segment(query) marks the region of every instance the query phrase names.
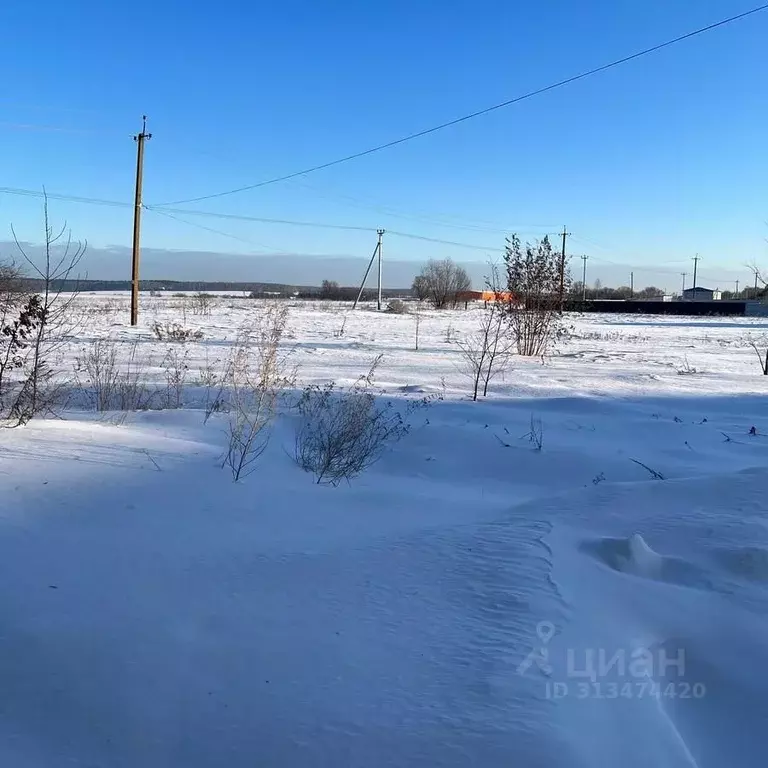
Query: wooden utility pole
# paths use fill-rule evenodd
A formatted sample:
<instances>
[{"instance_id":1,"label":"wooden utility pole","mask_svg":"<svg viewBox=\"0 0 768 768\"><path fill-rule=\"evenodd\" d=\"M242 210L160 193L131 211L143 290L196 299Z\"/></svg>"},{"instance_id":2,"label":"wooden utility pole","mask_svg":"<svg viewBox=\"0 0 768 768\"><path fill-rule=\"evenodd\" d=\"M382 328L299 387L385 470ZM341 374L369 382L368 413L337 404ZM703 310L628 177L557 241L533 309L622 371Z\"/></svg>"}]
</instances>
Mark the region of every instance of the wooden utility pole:
<instances>
[{"instance_id":1,"label":"wooden utility pole","mask_svg":"<svg viewBox=\"0 0 768 768\"><path fill-rule=\"evenodd\" d=\"M583 275L582 279L583 289L583 293L582 300L586 302L586 298L587 288L586 279L587 261L589 257L586 255L581 256L583 263Z\"/></svg>"},{"instance_id":2,"label":"wooden utility pole","mask_svg":"<svg viewBox=\"0 0 768 768\"><path fill-rule=\"evenodd\" d=\"M566 239L569 234L566 227L564 225L562 235L562 245L560 266L559 285L560 311L563 312L564 302L565 267L566 265Z\"/></svg>"},{"instance_id":3,"label":"wooden utility pole","mask_svg":"<svg viewBox=\"0 0 768 768\"><path fill-rule=\"evenodd\" d=\"M382 238L385 232L385 229L377 229L378 239L378 243L377 247L378 253L378 280L377 303L377 309L381 311L382 305Z\"/></svg>"},{"instance_id":4,"label":"wooden utility pole","mask_svg":"<svg viewBox=\"0 0 768 768\"><path fill-rule=\"evenodd\" d=\"M132 261L131 304L131 326L136 326L138 321L139 289L140 243L140 231L142 200L144 142L152 137L151 133L146 133L146 115L144 115L142 131L133 137L137 144L137 159L135 193L134 220L133 232Z\"/></svg>"},{"instance_id":5,"label":"wooden utility pole","mask_svg":"<svg viewBox=\"0 0 768 768\"><path fill-rule=\"evenodd\" d=\"M357 296L353 304L353 310L356 308L362 296L369 273L375 259L379 253L379 250L381 246L381 237L379 237L379 241L375 247L365 273Z\"/></svg>"},{"instance_id":6,"label":"wooden utility pole","mask_svg":"<svg viewBox=\"0 0 768 768\"><path fill-rule=\"evenodd\" d=\"M697 297L697 268L698 262L700 258L698 254L693 258L694 265L693 280L693 300L695 301Z\"/></svg>"}]
</instances>

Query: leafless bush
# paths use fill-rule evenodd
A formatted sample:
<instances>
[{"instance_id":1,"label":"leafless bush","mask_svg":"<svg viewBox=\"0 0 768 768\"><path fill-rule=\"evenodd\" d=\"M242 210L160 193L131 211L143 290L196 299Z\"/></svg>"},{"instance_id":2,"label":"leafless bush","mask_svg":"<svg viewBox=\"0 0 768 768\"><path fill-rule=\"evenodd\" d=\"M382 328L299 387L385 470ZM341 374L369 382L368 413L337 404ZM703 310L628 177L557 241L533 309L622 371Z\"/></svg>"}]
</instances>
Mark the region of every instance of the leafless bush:
<instances>
[{"instance_id":1,"label":"leafless bush","mask_svg":"<svg viewBox=\"0 0 768 768\"><path fill-rule=\"evenodd\" d=\"M209 294L201 291L195 294L191 298L191 302L193 314L203 316L210 316L213 297Z\"/></svg>"},{"instance_id":2,"label":"leafless bush","mask_svg":"<svg viewBox=\"0 0 768 768\"><path fill-rule=\"evenodd\" d=\"M683 362L678 366L676 371L678 375L693 375L699 373L698 369L690 365L687 356L685 356Z\"/></svg>"},{"instance_id":3,"label":"leafless bush","mask_svg":"<svg viewBox=\"0 0 768 768\"><path fill-rule=\"evenodd\" d=\"M152 330L158 341L172 341L182 343L189 341L200 341L203 337L203 332L200 330L194 330L184 327L178 323L171 323L167 322L163 324L156 322L152 324Z\"/></svg>"},{"instance_id":4,"label":"leafless bush","mask_svg":"<svg viewBox=\"0 0 768 768\"><path fill-rule=\"evenodd\" d=\"M389 301L387 308L387 312L394 314L409 314L409 307L403 300L399 299L393 299Z\"/></svg>"},{"instance_id":5,"label":"leafless bush","mask_svg":"<svg viewBox=\"0 0 768 768\"><path fill-rule=\"evenodd\" d=\"M119 354L126 348L126 344L108 339L99 339L88 345L82 354L77 356L75 362L75 378L84 398L97 412L116 411L136 411L145 410L151 407L156 393L148 386L147 377L149 362L140 356L138 342L128 343L126 355Z\"/></svg>"},{"instance_id":6,"label":"leafless bush","mask_svg":"<svg viewBox=\"0 0 768 768\"><path fill-rule=\"evenodd\" d=\"M184 387L187 379L189 369L188 362L188 353L185 348L182 352L178 347L174 346L168 349L162 363L166 382L166 408L181 408L183 404Z\"/></svg>"},{"instance_id":7,"label":"leafless bush","mask_svg":"<svg viewBox=\"0 0 768 768\"><path fill-rule=\"evenodd\" d=\"M492 379L503 372L508 366L513 345L509 338L508 330L505 323L506 315L506 306L502 299L487 301L482 313L481 323L476 331L456 341L462 356L462 372L471 380L473 401L477 400L481 387L483 397L487 396L488 387ZM495 265L491 265L491 272L487 281L495 296L501 297L498 271Z\"/></svg>"},{"instance_id":8,"label":"leafless bush","mask_svg":"<svg viewBox=\"0 0 768 768\"><path fill-rule=\"evenodd\" d=\"M295 437L295 460L302 469L313 473L318 484L338 485L342 480L350 480L378 461L386 448L406 435L410 427L400 412L389 402L380 404L371 388L374 380L375 370L382 358L378 356L367 375L363 377L349 390L340 390L333 382L324 386L311 385L305 388L298 404L299 424Z\"/></svg>"},{"instance_id":9,"label":"leafless bush","mask_svg":"<svg viewBox=\"0 0 768 768\"><path fill-rule=\"evenodd\" d=\"M280 345L287 321L288 310L285 306L271 305L254 325L242 328L236 341L220 391L226 394L226 406L228 410L227 433L227 446L222 465L230 468L235 481L254 470L255 463L267 446L280 392L293 384L293 375L287 370L286 357Z\"/></svg>"},{"instance_id":10,"label":"leafless bush","mask_svg":"<svg viewBox=\"0 0 768 768\"><path fill-rule=\"evenodd\" d=\"M518 237L514 235L508 239L504 258L507 275L507 287L510 295L507 305L509 326L519 354L527 356L543 356L548 350L562 324L561 303L561 290L566 293L570 282L560 256L553 251L547 237L535 245L528 244L523 248Z\"/></svg>"}]
</instances>

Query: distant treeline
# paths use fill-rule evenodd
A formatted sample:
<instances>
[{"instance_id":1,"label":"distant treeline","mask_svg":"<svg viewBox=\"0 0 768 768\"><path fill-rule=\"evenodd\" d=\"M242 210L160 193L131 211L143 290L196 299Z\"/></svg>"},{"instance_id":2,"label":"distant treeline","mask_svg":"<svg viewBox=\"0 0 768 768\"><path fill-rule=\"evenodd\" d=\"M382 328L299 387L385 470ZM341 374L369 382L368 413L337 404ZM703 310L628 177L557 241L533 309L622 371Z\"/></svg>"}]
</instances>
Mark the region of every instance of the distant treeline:
<instances>
[{"instance_id":1,"label":"distant treeline","mask_svg":"<svg viewBox=\"0 0 768 768\"><path fill-rule=\"evenodd\" d=\"M141 280L140 287L141 292L220 292L247 293L255 297L273 297L277 296L337 300L354 300L360 288L348 287L340 287L337 282L323 281L323 286L302 286L287 284L260 282L219 282L164 280ZM67 291L131 291L131 284L130 280L99 280L86 279L76 280L53 281L53 289ZM20 282L23 287L32 291L40 291L43 287L42 281L34 278L23 278ZM409 295L410 289L383 289L382 294L387 297ZM376 298L376 289L365 289L362 300L372 300Z\"/></svg>"}]
</instances>

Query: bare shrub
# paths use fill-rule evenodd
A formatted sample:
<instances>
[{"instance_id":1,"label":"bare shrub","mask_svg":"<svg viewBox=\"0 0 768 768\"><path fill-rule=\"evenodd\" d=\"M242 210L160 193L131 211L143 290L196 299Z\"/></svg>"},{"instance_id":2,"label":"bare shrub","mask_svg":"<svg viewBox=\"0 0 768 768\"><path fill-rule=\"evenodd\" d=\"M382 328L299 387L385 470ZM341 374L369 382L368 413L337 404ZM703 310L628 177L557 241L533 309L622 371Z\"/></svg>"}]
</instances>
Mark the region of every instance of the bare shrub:
<instances>
[{"instance_id":1,"label":"bare shrub","mask_svg":"<svg viewBox=\"0 0 768 768\"><path fill-rule=\"evenodd\" d=\"M386 448L406 435L410 427L400 412L389 402L380 405L372 389L376 368L382 359L379 355L366 375L348 390L339 389L333 382L323 386L311 385L305 388L298 404L299 424L295 437L295 460L301 468L314 474L317 483L336 486L343 480L350 480L378 461Z\"/></svg>"},{"instance_id":2,"label":"bare shrub","mask_svg":"<svg viewBox=\"0 0 768 768\"><path fill-rule=\"evenodd\" d=\"M387 312L394 314L409 314L409 307L403 300L399 299L393 299L389 301L387 308Z\"/></svg>"},{"instance_id":3,"label":"bare shrub","mask_svg":"<svg viewBox=\"0 0 768 768\"><path fill-rule=\"evenodd\" d=\"M481 388L483 397L487 396L488 388L492 379L502 373L508 366L513 345L509 338L508 328L505 323L506 315L506 306L501 296L498 270L495 265L491 265L487 284L494 293L494 299L486 302L483 310L480 324L476 331L456 341L462 356L462 372L469 378L472 388L472 400L476 401Z\"/></svg>"},{"instance_id":4,"label":"bare shrub","mask_svg":"<svg viewBox=\"0 0 768 768\"><path fill-rule=\"evenodd\" d=\"M221 396L213 401L221 404L215 408L220 411L225 404L228 410L227 433L227 446L222 465L229 467L235 481L254 470L255 462L267 447L280 393L293 384L293 375L287 370L286 357L280 346L287 321L288 310L286 306L274 305L269 307L254 325L242 328L239 333L220 390Z\"/></svg>"},{"instance_id":5,"label":"bare shrub","mask_svg":"<svg viewBox=\"0 0 768 768\"><path fill-rule=\"evenodd\" d=\"M192 296L190 301L193 314L201 316L207 316L211 314L211 310L213 297L209 294L201 291L196 293Z\"/></svg>"},{"instance_id":6,"label":"bare shrub","mask_svg":"<svg viewBox=\"0 0 768 768\"><path fill-rule=\"evenodd\" d=\"M163 360L162 365L166 381L165 408L182 408L184 389L189 371L188 360L188 352L185 348L182 352L178 347L174 346L169 348Z\"/></svg>"},{"instance_id":7,"label":"bare shrub","mask_svg":"<svg viewBox=\"0 0 768 768\"><path fill-rule=\"evenodd\" d=\"M85 400L96 412L117 411L135 411L146 410L151 407L156 393L147 383L147 377L149 362L140 356L138 342L127 344L127 354L119 354L126 348L126 344L108 339L99 339L88 345L84 352L75 358L75 378Z\"/></svg>"},{"instance_id":8,"label":"bare shrub","mask_svg":"<svg viewBox=\"0 0 768 768\"><path fill-rule=\"evenodd\" d=\"M685 356L683 362L679 364L676 370L678 375L694 375L699 372L697 368L692 366L689 362L687 356Z\"/></svg>"},{"instance_id":9,"label":"bare shrub","mask_svg":"<svg viewBox=\"0 0 768 768\"><path fill-rule=\"evenodd\" d=\"M172 341L182 343L189 341L198 341L202 339L204 335L201 330L194 330L184 327L178 323L171 323L167 322L163 324L156 322L152 324L152 330L158 341Z\"/></svg>"},{"instance_id":10,"label":"bare shrub","mask_svg":"<svg viewBox=\"0 0 768 768\"><path fill-rule=\"evenodd\" d=\"M518 237L514 234L507 241L504 259L507 276L507 285L510 296L507 305L509 326L519 354L527 356L543 356L556 338L562 323L562 315L560 309L560 288L562 283L564 292L568 290L570 279L567 274L561 274L562 265L560 256L554 252L547 237L535 245L528 244L523 248Z\"/></svg>"},{"instance_id":11,"label":"bare shrub","mask_svg":"<svg viewBox=\"0 0 768 768\"><path fill-rule=\"evenodd\" d=\"M415 278L412 289L417 297L425 296L429 298L435 308L439 309L449 307L455 308L459 302L459 294L470 289L471 285L471 280L465 269L457 265L450 259L439 260L431 260L424 266L420 274Z\"/></svg>"}]
</instances>

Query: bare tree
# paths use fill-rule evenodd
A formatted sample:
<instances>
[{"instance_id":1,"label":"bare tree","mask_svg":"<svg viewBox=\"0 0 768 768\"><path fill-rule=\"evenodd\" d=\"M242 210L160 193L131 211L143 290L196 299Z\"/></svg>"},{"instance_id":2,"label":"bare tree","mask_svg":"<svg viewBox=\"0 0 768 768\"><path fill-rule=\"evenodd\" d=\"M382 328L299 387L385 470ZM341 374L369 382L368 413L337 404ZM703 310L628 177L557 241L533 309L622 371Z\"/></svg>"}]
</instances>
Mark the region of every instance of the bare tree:
<instances>
[{"instance_id":1,"label":"bare tree","mask_svg":"<svg viewBox=\"0 0 768 768\"><path fill-rule=\"evenodd\" d=\"M419 290L428 297L436 309L458 306L459 294L470 289L471 281L466 271L448 258L440 261L430 260L424 267L414 282L414 291Z\"/></svg>"},{"instance_id":2,"label":"bare tree","mask_svg":"<svg viewBox=\"0 0 768 768\"><path fill-rule=\"evenodd\" d=\"M79 325L74 306L79 290L79 276L76 271L88 247L85 242L73 241L71 233L65 225L55 231L50 222L47 196L45 196L43 209L45 238L40 263L30 256L12 228L15 244L33 274L39 278L40 319L35 331L28 363L29 369L10 411L11 417L19 424L25 423L37 414L52 409L59 388L53 384L53 371L50 366L50 360L53 354L64 345Z\"/></svg>"},{"instance_id":3,"label":"bare tree","mask_svg":"<svg viewBox=\"0 0 768 768\"><path fill-rule=\"evenodd\" d=\"M493 294L493 298L485 303L480 324L476 331L456 341L461 352L464 372L471 381L473 402L477 400L481 387L483 397L487 396L489 384L494 377L502 373L508 365L513 346L506 323L507 309L504 293L501 289L499 271L495 264L491 264L489 276L486 280L488 288Z\"/></svg>"},{"instance_id":4,"label":"bare tree","mask_svg":"<svg viewBox=\"0 0 768 768\"><path fill-rule=\"evenodd\" d=\"M429 282L424 274L419 274L414 279L412 285L412 292L419 302L429 298L430 296L430 291Z\"/></svg>"},{"instance_id":5,"label":"bare tree","mask_svg":"<svg viewBox=\"0 0 768 768\"><path fill-rule=\"evenodd\" d=\"M512 235L507 241L504 258L509 296L507 303L507 317L511 333L519 354L527 356L540 356L547 352L562 324L562 315L560 311L560 279L561 258L553 250L547 237L535 244L527 243L523 249L517 235ZM568 292L570 277L566 272L564 289Z\"/></svg>"}]
</instances>

